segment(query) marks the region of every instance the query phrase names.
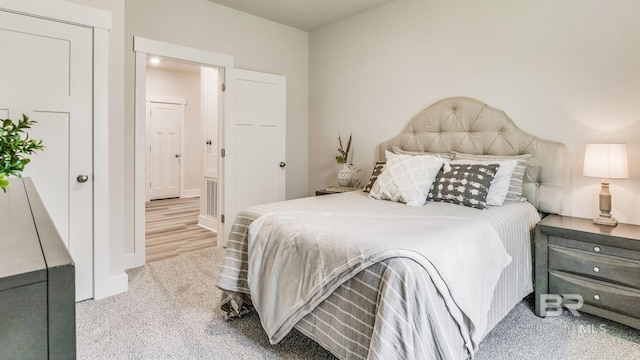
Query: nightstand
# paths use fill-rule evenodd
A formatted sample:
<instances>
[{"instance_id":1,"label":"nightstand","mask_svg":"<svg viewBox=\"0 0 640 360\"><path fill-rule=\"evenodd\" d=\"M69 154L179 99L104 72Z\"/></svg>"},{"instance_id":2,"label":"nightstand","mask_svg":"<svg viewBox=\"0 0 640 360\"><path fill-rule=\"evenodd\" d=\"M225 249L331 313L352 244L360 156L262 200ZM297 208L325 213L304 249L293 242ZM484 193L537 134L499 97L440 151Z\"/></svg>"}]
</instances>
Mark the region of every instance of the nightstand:
<instances>
[{"instance_id":1,"label":"nightstand","mask_svg":"<svg viewBox=\"0 0 640 360\"><path fill-rule=\"evenodd\" d=\"M346 187L332 186L334 187L329 187L324 189L318 190L316 190L315 194L316 196L333 194L347 192L363 190L361 188L353 187Z\"/></svg>"},{"instance_id":2,"label":"nightstand","mask_svg":"<svg viewBox=\"0 0 640 360\"><path fill-rule=\"evenodd\" d=\"M570 295L567 299L580 295L585 303L577 310L619 322L640 330L640 225L620 224L614 227L593 224L593 220L566 216L550 215L537 224L535 232L535 311L537 316L545 316L547 312L541 301L541 295L545 294Z\"/></svg>"}]
</instances>

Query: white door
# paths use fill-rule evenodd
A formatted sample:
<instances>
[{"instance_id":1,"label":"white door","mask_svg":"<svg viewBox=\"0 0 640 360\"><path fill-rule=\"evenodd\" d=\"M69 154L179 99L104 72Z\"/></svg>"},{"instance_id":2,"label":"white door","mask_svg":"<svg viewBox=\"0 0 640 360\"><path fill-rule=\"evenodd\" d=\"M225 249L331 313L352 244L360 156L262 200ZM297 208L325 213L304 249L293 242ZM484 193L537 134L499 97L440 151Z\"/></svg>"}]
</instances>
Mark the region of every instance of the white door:
<instances>
[{"instance_id":1,"label":"white door","mask_svg":"<svg viewBox=\"0 0 640 360\"><path fill-rule=\"evenodd\" d=\"M149 179L149 199L175 198L180 196L181 129L181 125L184 119L184 105L152 102L149 105L149 161L148 177Z\"/></svg>"},{"instance_id":2,"label":"white door","mask_svg":"<svg viewBox=\"0 0 640 360\"><path fill-rule=\"evenodd\" d=\"M224 130L225 156L222 160L224 168L223 193L223 213L225 220L222 225L224 237L219 239L220 245L225 246L233 223L238 212L249 206L265 203L285 200L285 171L286 167L285 152L286 100L286 78L282 76L237 69L227 69L225 76L226 87L224 104L225 108Z\"/></svg>"},{"instance_id":3,"label":"white door","mask_svg":"<svg viewBox=\"0 0 640 360\"><path fill-rule=\"evenodd\" d=\"M218 104L220 99L218 90L219 88L219 69L207 67L201 67L201 86L202 100L201 98L202 108L201 115L203 119L203 125L205 141L204 145L204 178L218 179L218 162L219 156L218 151L220 143L218 133L219 124L218 120L219 116L219 108Z\"/></svg>"},{"instance_id":4,"label":"white door","mask_svg":"<svg viewBox=\"0 0 640 360\"><path fill-rule=\"evenodd\" d=\"M201 113L203 134L204 170L201 188L200 207L200 214L197 221L199 225L213 231L218 232L218 220L220 192L219 183L219 155L220 143L219 131L220 125L219 121L220 115L220 78L218 69L209 67L201 67Z\"/></svg>"},{"instance_id":5,"label":"white door","mask_svg":"<svg viewBox=\"0 0 640 360\"><path fill-rule=\"evenodd\" d=\"M92 80L93 74L92 41L93 32L89 28L0 11L0 42L2 49L0 60L0 117L16 120L24 113L39 123L29 130L31 138L42 139L45 149L32 158L23 175L31 177L59 233L69 250L75 263L76 285L76 299L81 300L93 297L93 244L92 123Z\"/></svg>"}]
</instances>

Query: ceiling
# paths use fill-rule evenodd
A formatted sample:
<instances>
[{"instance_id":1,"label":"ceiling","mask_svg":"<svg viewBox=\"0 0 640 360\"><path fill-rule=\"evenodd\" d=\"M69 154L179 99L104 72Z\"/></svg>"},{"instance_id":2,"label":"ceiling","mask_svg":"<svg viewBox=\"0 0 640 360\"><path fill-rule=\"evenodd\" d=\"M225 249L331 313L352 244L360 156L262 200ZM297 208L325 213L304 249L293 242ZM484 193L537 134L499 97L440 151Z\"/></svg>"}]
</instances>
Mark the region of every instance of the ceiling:
<instances>
[{"instance_id":1,"label":"ceiling","mask_svg":"<svg viewBox=\"0 0 640 360\"><path fill-rule=\"evenodd\" d=\"M396 0L208 0L215 3L279 23L306 31L310 31L352 16ZM200 67L166 58L153 56L162 60L159 64L153 64L148 60L147 66L167 70L194 73L200 72Z\"/></svg>"},{"instance_id":2,"label":"ceiling","mask_svg":"<svg viewBox=\"0 0 640 360\"><path fill-rule=\"evenodd\" d=\"M395 0L208 0L218 4L276 22L306 31L310 31L352 16L365 11L393 1Z\"/></svg>"}]
</instances>

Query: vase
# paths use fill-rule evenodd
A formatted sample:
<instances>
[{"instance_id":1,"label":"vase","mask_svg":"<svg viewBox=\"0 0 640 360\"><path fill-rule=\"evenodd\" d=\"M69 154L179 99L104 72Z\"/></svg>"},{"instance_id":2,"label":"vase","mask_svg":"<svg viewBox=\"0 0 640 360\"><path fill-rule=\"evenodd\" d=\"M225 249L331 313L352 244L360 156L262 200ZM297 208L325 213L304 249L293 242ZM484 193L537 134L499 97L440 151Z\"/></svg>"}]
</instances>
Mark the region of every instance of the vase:
<instances>
[{"instance_id":1,"label":"vase","mask_svg":"<svg viewBox=\"0 0 640 360\"><path fill-rule=\"evenodd\" d=\"M349 186L351 182L352 174L351 176L351 171L347 165L342 163L342 167L339 169L338 174L338 182L339 186L344 187Z\"/></svg>"}]
</instances>

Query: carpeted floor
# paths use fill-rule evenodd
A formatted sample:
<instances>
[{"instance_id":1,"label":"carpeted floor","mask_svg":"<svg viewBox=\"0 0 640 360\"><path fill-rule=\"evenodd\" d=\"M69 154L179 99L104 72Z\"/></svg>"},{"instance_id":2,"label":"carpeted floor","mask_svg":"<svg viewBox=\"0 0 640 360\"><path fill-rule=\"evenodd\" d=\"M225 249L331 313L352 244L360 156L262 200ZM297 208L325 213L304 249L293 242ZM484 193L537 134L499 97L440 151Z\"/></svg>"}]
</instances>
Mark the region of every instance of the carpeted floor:
<instances>
[{"instance_id":1,"label":"carpeted floor","mask_svg":"<svg viewBox=\"0 0 640 360\"><path fill-rule=\"evenodd\" d=\"M220 292L214 285L218 266L224 254L220 248L214 248L150 263L144 267L128 271L130 292L98 301L89 300L77 304L77 339L78 359L306 359L335 359L332 355L315 343L294 330L279 344L270 346L255 313L235 321L225 322L218 307ZM567 314L560 317L541 319L533 315L531 299L527 298L516 306L512 311L483 341L476 356L478 360L511 359L640 359L640 331L586 314L578 318Z\"/></svg>"}]
</instances>

